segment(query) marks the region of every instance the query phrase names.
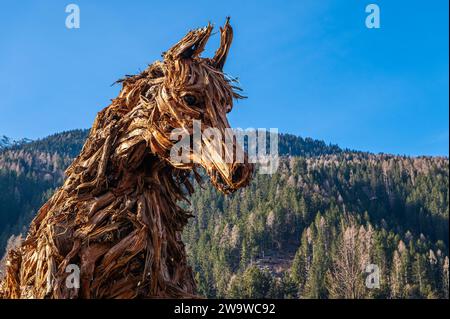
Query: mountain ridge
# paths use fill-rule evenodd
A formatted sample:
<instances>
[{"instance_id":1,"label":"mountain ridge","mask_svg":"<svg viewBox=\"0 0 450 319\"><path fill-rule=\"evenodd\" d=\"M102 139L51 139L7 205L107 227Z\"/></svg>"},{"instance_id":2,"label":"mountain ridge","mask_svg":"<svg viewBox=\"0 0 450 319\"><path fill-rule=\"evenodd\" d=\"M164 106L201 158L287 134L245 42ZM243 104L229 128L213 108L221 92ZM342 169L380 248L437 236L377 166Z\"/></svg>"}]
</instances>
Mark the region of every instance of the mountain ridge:
<instances>
[{"instance_id":1,"label":"mountain ridge","mask_svg":"<svg viewBox=\"0 0 450 319\"><path fill-rule=\"evenodd\" d=\"M32 142L32 140L27 138L15 139L10 138L5 135L0 135L0 151L2 150L10 147L22 145L27 143Z\"/></svg>"},{"instance_id":2,"label":"mountain ridge","mask_svg":"<svg viewBox=\"0 0 450 319\"><path fill-rule=\"evenodd\" d=\"M370 254L358 256L362 260L370 259L383 264L384 274L389 280L379 292L367 292L360 296L371 298L434 298L448 295L448 285L444 279L448 266L448 158L428 156L415 157L344 150L335 145L289 134L279 134L280 168L271 176L257 175L249 187L229 196L222 196L206 182L204 188L194 193L189 207L195 214L183 233L190 258L199 286L199 294L210 297L305 297L318 298L338 297L341 290L331 279L339 275L340 243L357 228L370 242ZM36 212L64 180L64 170L79 153L89 130L72 130L20 145L14 145L0 151L0 231L0 250L4 248L12 234L25 233L28 224ZM399 282L401 289L389 283L396 280L397 276L404 276L407 282ZM329 256L318 255L322 246L330 251ZM395 273L397 265L406 267L405 273ZM364 241L357 236L353 242L365 245ZM258 295L253 294L257 286Z\"/></svg>"}]
</instances>

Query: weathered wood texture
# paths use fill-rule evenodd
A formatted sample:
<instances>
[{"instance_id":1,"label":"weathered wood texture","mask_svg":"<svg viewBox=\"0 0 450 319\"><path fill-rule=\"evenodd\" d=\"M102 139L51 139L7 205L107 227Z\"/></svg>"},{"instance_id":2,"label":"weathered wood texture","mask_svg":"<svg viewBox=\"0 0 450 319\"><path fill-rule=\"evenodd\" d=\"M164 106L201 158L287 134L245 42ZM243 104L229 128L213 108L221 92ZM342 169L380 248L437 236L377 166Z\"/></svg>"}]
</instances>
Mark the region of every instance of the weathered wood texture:
<instances>
[{"instance_id":1,"label":"weathered wood texture","mask_svg":"<svg viewBox=\"0 0 450 319\"><path fill-rule=\"evenodd\" d=\"M170 150L176 141L170 140L170 134L175 127L192 134L192 119L202 120L203 128L214 127L224 131L229 125L225 114L231 110L234 98L240 98L232 81L223 74L222 70L232 39L232 30L228 20L221 32L221 45L213 58L201 58L200 55L212 31L212 26L192 31L163 55L163 61L154 63L141 73L119 81L123 87L118 97L98 114L87 140L80 154L66 172L67 178L64 184L39 211L32 222L26 239L20 248L9 252L6 277L0 288L2 298L131 298L164 297L178 298L195 296L195 284L191 270L187 263L185 249L180 235L191 214L178 206L193 190L189 176L199 177L195 169L199 165L203 166L216 187L226 193L247 185L253 173L253 165L246 163L227 163L217 156L207 159L190 155L200 163L177 163L170 159ZM70 264L78 265L81 271L80 289L66 288L66 266ZM211 147L207 142L202 147Z\"/></svg>"}]
</instances>

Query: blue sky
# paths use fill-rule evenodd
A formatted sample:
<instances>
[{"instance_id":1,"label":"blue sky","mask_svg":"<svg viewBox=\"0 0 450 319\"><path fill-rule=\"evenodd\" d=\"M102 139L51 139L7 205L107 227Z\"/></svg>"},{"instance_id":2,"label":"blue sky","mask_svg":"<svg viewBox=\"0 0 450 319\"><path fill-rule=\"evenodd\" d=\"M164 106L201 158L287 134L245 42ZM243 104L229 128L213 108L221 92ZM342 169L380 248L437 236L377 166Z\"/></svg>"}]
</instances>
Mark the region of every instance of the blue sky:
<instances>
[{"instance_id":1,"label":"blue sky","mask_svg":"<svg viewBox=\"0 0 450 319\"><path fill-rule=\"evenodd\" d=\"M81 29L70 30L65 27L65 7L71 1L21 1L2 3L0 14L0 133L13 137L39 138L63 130L89 127L98 111L117 95L119 87L110 85L125 74L133 74L143 69L185 34L188 29L203 26L209 21L219 26L229 14L235 31L235 39L224 71L239 78L248 99L239 102L230 115L231 124L237 127L276 128L280 131L317 138L349 148L367 151L415 155L449 155L449 91L448 0L421 1L379 0L221 1L214 5L212 1L113 1L73 0L81 9ZM365 6L370 3L378 4L381 10L381 29L365 28ZM209 43L205 55L212 54L220 41L217 34Z\"/></svg>"}]
</instances>

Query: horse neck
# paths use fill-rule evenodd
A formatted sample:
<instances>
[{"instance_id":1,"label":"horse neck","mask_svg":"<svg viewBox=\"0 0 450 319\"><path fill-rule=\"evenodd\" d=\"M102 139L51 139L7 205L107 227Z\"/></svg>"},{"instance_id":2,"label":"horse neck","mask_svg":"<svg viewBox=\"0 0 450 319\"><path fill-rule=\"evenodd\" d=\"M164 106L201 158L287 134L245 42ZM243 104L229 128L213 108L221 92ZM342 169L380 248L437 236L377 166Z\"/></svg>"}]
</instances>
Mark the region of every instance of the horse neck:
<instances>
[{"instance_id":1,"label":"horse neck","mask_svg":"<svg viewBox=\"0 0 450 319\"><path fill-rule=\"evenodd\" d=\"M161 209L168 209L178 212L183 212L176 202L185 199L185 193L191 193L193 189L187 177L188 172L176 169L163 159L168 146L153 134L154 131L161 131L160 123L164 122L155 102L155 93L160 84L161 78L150 80L137 78L132 80L132 84L126 82L118 97L112 101L111 105L104 109L98 114L85 144L80 154L66 172L67 179L64 187L69 194L90 198L104 194L112 191L119 195L126 192L132 192L133 196L137 196L143 192L150 193L154 200L161 203Z\"/></svg>"}]
</instances>

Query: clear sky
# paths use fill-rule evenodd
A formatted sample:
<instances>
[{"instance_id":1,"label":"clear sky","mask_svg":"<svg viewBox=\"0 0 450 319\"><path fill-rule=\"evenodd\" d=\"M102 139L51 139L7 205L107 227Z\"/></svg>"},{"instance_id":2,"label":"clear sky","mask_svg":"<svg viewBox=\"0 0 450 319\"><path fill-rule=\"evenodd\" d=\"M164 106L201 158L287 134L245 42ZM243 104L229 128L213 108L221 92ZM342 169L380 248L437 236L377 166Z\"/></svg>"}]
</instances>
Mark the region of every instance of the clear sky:
<instances>
[{"instance_id":1,"label":"clear sky","mask_svg":"<svg viewBox=\"0 0 450 319\"><path fill-rule=\"evenodd\" d=\"M81 29L67 29L65 7L70 1L21 1L0 3L0 133L12 137L38 138L64 130L90 127L97 112L117 95L119 87L110 85L125 74L133 74L143 69L185 34L188 29L203 26L209 21L219 26L229 14L235 31L235 39L224 71L238 77L249 99L239 102L230 115L232 125L237 127L276 128L280 131L316 138L345 147L366 151L416 155L449 155L449 91L448 0L380 0L220 1L126 1L73 0L81 9ZM381 12L381 29L368 29L365 25L365 6L371 3L379 5ZM218 33L209 43L206 55L211 54L219 43Z\"/></svg>"}]
</instances>

